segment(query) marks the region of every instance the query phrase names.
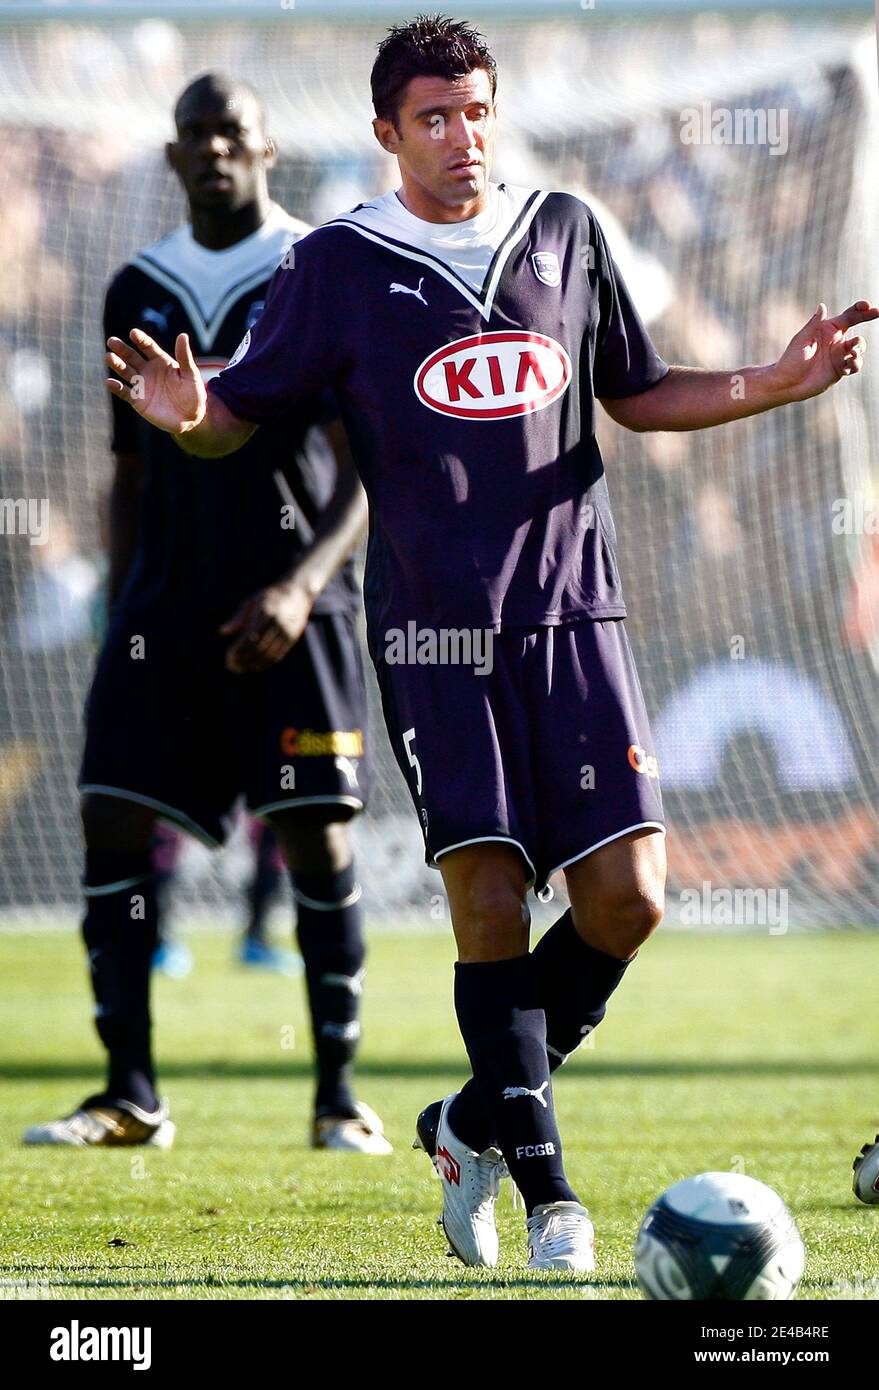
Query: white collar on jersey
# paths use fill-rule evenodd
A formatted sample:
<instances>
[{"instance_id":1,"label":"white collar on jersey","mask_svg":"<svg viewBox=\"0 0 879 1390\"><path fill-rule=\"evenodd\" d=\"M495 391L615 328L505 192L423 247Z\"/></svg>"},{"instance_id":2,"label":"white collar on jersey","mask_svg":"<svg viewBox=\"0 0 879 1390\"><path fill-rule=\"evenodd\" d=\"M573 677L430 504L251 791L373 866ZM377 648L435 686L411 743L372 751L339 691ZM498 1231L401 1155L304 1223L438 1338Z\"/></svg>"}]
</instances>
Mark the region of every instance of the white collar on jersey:
<instances>
[{"instance_id":1,"label":"white collar on jersey","mask_svg":"<svg viewBox=\"0 0 879 1390\"><path fill-rule=\"evenodd\" d=\"M344 226L414 262L429 266L451 284L488 320L505 263L514 247L524 234L548 193L503 183L490 184L488 207L475 217L462 222L447 224L430 223L416 217L403 205L395 191L359 205L351 211L326 223L322 228Z\"/></svg>"},{"instance_id":2,"label":"white collar on jersey","mask_svg":"<svg viewBox=\"0 0 879 1390\"><path fill-rule=\"evenodd\" d=\"M185 224L133 257L131 263L179 298L191 321L202 351L208 350L232 304L249 290L270 277L292 244L311 229L307 224L289 215L277 203L271 203L267 218L255 232L232 246L218 251L207 248L194 240L190 224Z\"/></svg>"}]
</instances>

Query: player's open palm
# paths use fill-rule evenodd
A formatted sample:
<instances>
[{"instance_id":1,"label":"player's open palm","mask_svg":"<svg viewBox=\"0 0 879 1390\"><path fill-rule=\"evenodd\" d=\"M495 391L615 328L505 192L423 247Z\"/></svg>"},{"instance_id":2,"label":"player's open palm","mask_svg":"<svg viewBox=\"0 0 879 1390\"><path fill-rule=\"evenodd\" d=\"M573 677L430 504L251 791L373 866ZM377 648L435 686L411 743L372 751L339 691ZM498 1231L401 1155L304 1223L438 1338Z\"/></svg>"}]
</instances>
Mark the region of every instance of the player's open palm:
<instances>
[{"instance_id":1,"label":"player's open palm","mask_svg":"<svg viewBox=\"0 0 879 1390\"><path fill-rule=\"evenodd\" d=\"M774 375L790 401L805 400L826 390L843 377L853 375L860 371L867 340L860 336L847 337L848 330L858 324L879 318L879 309L867 300L860 300L832 318L828 318L826 305L820 304L811 318L792 339L775 366Z\"/></svg>"},{"instance_id":2,"label":"player's open palm","mask_svg":"<svg viewBox=\"0 0 879 1390\"><path fill-rule=\"evenodd\" d=\"M111 393L125 400L150 423L163 430L176 434L186 433L200 423L206 412L206 388L192 353L187 334L180 334L175 342L176 361L141 329L133 329L130 335L133 346L116 337L107 339L106 363L122 379L110 378L106 383Z\"/></svg>"}]
</instances>

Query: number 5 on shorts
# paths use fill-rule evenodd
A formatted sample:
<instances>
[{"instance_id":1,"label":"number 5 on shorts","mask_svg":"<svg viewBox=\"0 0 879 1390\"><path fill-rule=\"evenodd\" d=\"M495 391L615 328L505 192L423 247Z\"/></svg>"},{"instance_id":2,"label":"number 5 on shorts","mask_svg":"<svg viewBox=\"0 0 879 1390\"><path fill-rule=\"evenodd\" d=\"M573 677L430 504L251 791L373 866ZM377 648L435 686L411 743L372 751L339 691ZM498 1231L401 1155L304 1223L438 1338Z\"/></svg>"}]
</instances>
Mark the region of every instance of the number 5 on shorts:
<instances>
[{"instance_id":1,"label":"number 5 on shorts","mask_svg":"<svg viewBox=\"0 0 879 1390\"><path fill-rule=\"evenodd\" d=\"M416 779L416 792L420 797L422 790L422 776L420 763L412 747L415 737L415 731L414 726L403 733L402 737L407 758L410 765L415 769Z\"/></svg>"}]
</instances>

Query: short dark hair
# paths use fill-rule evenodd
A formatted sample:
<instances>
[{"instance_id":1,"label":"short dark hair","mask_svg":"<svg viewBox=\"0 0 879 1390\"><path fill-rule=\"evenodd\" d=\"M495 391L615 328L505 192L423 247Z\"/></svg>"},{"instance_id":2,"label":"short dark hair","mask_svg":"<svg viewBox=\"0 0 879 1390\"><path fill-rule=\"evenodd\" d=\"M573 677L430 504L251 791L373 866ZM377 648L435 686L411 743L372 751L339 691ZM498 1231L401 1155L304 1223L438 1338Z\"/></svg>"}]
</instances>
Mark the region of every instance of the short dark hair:
<instances>
[{"instance_id":1,"label":"short dark hair","mask_svg":"<svg viewBox=\"0 0 879 1390\"><path fill-rule=\"evenodd\" d=\"M261 99L254 87L247 81L221 72L209 71L192 80L178 96L174 109L174 123L179 125L179 119L185 105L190 100L198 100L203 97L226 101L236 96L245 95L251 98L255 103L261 128L265 130L265 114Z\"/></svg>"},{"instance_id":2,"label":"short dark hair","mask_svg":"<svg viewBox=\"0 0 879 1390\"><path fill-rule=\"evenodd\" d=\"M401 96L409 81L416 76L436 76L452 79L463 77L476 69L485 69L490 77L492 100L496 94L497 76L496 64L482 34L466 23L440 15L420 15L406 25L392 27L379 46L371 75L372 99L376 115L396 124Z\"/></svg>"}]
</instances>

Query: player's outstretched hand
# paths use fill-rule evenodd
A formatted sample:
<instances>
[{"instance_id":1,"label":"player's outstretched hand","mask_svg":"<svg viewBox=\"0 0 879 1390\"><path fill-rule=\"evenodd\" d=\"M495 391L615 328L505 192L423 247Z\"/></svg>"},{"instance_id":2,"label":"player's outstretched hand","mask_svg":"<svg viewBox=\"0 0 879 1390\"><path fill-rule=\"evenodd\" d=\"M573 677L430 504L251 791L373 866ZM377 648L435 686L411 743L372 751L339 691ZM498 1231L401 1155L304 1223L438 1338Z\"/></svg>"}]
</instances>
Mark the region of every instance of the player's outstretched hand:
<instances>
[{"instance_id":1,"label":"player's outstretched hand","mask_svg":"<svg viewBox=\"0 0 879 1390\"><path fill-rule=\"evenodd\" d=\"M866 300L859 300L832 318L827 317L827 306L821 302L811 318L792 339L773 369L773 377L788 401L804 400L821 393L844 377L860 372L867 341L861 336L847 337L848 330L856 325L879 318L879 308Z\"/></svg>"},{"instance_id":2,"label":"player's outstretched hand","mask_svg":"<svg viewBox=\"0 0 879 1390\"><path fill-rule=\"evenodd\" d=\"M190 347L188 335L180 333L175 342L176 361L141 329L133 329L130 336L133 347L115 336L107 340L106 364L122 379L108 378L106 384L111 393L127 402L150 423L167 432L180 435L187 433L200 423L206 413L206 389Z\"/></svg>"},{"instance_id":3,"label":"player's outstretched hand","mask_svg":"<svg viewBox=\"0 0 879 1390\"><path fill-rule=\"evenodd\" d=\"M282 660L301 637L308 622L313 604L313 598L302 585L289 581L270 587L246 600L237 611L219 630L222 635L237 637L226 653L226 669L236 673L262 671Z\"/></svg>"}]
</instances>

